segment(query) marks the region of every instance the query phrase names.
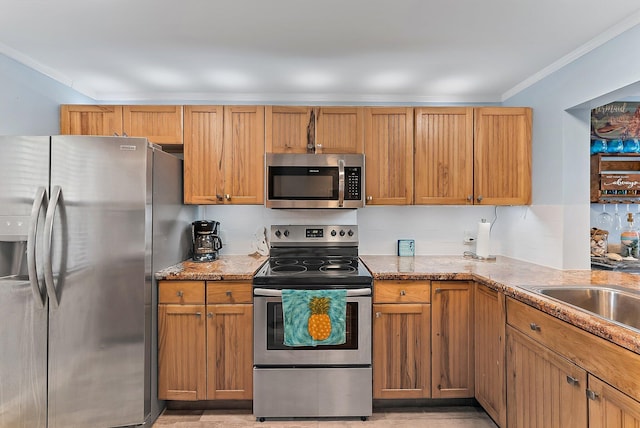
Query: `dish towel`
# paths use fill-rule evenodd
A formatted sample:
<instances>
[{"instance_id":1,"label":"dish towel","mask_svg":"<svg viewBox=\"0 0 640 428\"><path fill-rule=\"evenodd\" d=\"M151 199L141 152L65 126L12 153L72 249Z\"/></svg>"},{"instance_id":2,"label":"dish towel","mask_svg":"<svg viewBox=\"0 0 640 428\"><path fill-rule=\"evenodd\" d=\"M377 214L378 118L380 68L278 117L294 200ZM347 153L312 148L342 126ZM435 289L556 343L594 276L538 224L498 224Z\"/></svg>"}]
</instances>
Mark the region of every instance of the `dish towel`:
<instances>
[{"instance_id":1,"label":"dish towel","mask_svg":"<svg viewBox=\"0 0 640 428\"><path fill-rule=\"evenodd\" d=\"M346 343L346 290L335 289L325 290L309 290L287 289L282 291L282 303L284 322L284 344L291 347L302 346L337 345Z\"/></svg>"}]
</instances>

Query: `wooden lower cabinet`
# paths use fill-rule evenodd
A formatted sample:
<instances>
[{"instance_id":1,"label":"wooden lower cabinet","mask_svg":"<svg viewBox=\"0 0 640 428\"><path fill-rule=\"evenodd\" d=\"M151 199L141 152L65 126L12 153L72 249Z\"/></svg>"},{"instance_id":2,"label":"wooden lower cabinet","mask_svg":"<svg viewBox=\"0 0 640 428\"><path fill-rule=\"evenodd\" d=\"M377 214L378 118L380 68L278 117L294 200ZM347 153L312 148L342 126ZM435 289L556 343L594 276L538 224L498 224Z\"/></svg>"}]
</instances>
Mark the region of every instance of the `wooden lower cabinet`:
<instances>
[{"instance_id":1,"label":"wooden lower cabinet","mask_svg":"<svg viewBox=\"0 0 640 428\"><path fill-rule=\"evenodd\" d=\"M162 400L179 400L190 401L206 399L206 339L204 315L205 305L192 305L158 304L158 347L158 398Z\"/></svg>"},{"instance_id":2,"label":"wooden lower cabinet","mask_svg":"<svg viewBox=\"0 0 640 428\"><path fill-rule=\"evenodd\" d=\"M207 399L252 399L253 355L253 304L217 304L215 305L207 305Z\"/></svg>"},{"instance_id":3,"label":"wooden lower cabinet","mask_svg":"<svg viewBox=\"0 0 640 428\"><path fill-rule=\"evenodd\" d=\"M432 306L432 331L431 335L432 349L432 389L431 397L436 398L469 398L474 397L474 372L473 309L473 281L432 281Z\"/></svg>"},{"instance_id":4,"label":"wooden lower cabinet","mask_svg":"<svg viewBox=\"0 0 640 428\"><path fill-rule=\"evenodd\" d=\"M507 427L512 428L530 427L543 428L551 427L566 428L587 428L587 404L586 395L587 375L586 371L511 327L507 325Z\"/></svg>"},{"instance_id":5,"label":"wooden lower cabinet","mask_svg":"<svg viewBox=\"0 0 640 428\"><path fill-rule=\"evenodd\" d=\"M161 281L159 285L158 324L159 345L158 352L158 395L159 399L187 401L229 399L252 399L253 329L253 308L250 282L220 281L193 281Z\"/></svg>"},{"instance_id":6,"label":"wooden lower cabinet","mask_svg":"<svg viewBox=\"0 0 640 428\"><path fill-rule=\"evenodd\" d=\"M632 398L626 395L592 375L588 376L589 399L589 428L633 428L640 427L640 403Z\"/></svg>"},{"instance_id":7,"label":"wooden lower cabinet","mask_svg":"<svg viewBox=\"0 0 640 428\"><path fill-rule=\"evenodd\" d=\"M373 399L429 398L431 394L430 367L430 330L431 307L429 303L429 281L378 281L374 283L373 326Z\"/></svg>"},{"instance_id":8,"label":"wooden lower cabinet","mask_svg":"<svg viewBox=\"0 0 640 428\"><path fill-rule=\"evenodd\" d=\"M506 427L506 399L505 368L506 336L505 332L506 318L504 294L491 289L486 286L476 283L474 293L474 338L475 360L475 398L495 422L502 427Z\"/></svg>"}]
</instances>

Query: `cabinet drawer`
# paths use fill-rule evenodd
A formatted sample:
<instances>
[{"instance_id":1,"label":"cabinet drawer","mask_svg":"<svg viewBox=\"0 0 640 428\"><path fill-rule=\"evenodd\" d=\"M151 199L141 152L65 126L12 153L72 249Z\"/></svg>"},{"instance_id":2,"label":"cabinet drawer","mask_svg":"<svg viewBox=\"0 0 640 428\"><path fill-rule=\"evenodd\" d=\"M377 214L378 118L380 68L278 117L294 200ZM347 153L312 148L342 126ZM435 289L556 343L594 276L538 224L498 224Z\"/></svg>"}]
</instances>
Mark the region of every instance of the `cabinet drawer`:
<instances>
[{"instance_id":1,"label":"cabinet drawer","mask_svg":"<svg viewBox=\"0 0 640 428\"><path fill-rule=\"evenodd\" d=\"M373 288L374 297L373 299L374 303L430 303L430 281L375 281Z\"/></svg>"},{"instance_id":2,"label":"cabinet drawer","mask_svg":"<svg viewBox=\"0 0 640 428\"><path fill-rule=\"evenodd\" d=\"M205 304L205 281L159 281L159 303L164 304Z\"/></svg>"},{"instance_id":3,"label":"cabinet drawer","mask_svg":"<svg viewBox=\"0 0 640 428\"><path fill-rule=\"evenodd\" d=\"M207 281L207 304L222 303L252 303L253 298L252 293L252 284L248 282L216 281Z\"/></svg>"},{"instance_id":4,"label":"cabinet drawer","mask_svg":"<svg viewBox=\"0 0 640 428\"><path fill-rule=\"evenodd\" d=\"M640 377L627 375L631 373L640 373L640 355L597 336L518 301L507 298L507 323L520 331L524 334L559 354L635 399L640 401ZM619 369L624 366L624 370Z\"/></svg>"}]
</instances>

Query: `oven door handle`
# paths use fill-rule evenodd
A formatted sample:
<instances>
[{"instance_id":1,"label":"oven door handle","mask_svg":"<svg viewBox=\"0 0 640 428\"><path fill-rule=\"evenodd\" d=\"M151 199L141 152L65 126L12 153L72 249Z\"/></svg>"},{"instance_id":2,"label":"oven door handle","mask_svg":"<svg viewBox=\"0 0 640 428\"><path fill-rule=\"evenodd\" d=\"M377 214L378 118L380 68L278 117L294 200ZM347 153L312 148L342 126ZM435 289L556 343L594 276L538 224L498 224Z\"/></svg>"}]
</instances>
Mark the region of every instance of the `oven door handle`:
<instances>
[{"instance_id":1,"label":"oven door handle","mask_svg":"<svg viewBox=\"0 0 640 428\"><path fill-rule=\"evenodd\" d=\"M280 297L282 296L282 290L270 289L258 288L254 288L253 292L255 296ZM366 296L371 296L371 288L363 288L359 289L347 289L347 297Z\"/></svg>"}]
</instances>

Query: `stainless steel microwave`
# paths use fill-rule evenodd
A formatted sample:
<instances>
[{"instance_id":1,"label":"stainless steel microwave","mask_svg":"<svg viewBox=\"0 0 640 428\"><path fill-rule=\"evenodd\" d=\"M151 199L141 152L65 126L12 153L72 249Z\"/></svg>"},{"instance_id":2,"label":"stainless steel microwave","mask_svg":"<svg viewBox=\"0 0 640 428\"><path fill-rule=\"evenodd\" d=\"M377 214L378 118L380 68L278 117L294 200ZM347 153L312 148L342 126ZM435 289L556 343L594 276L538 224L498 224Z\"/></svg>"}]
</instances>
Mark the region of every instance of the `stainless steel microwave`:
<instances>
[{"instance_id":1,"label":"stainless steel microwave","mask_svg":"<svg viewBox=\"0 0 640 428\"><path fill-rule=\"evenodd\" d=\"M364 177L365 163L363 154L282 154L266 153L266 181L267 185L265 206L269 208L357 208L364 207Z\"/></svg>"}]
</instances>

